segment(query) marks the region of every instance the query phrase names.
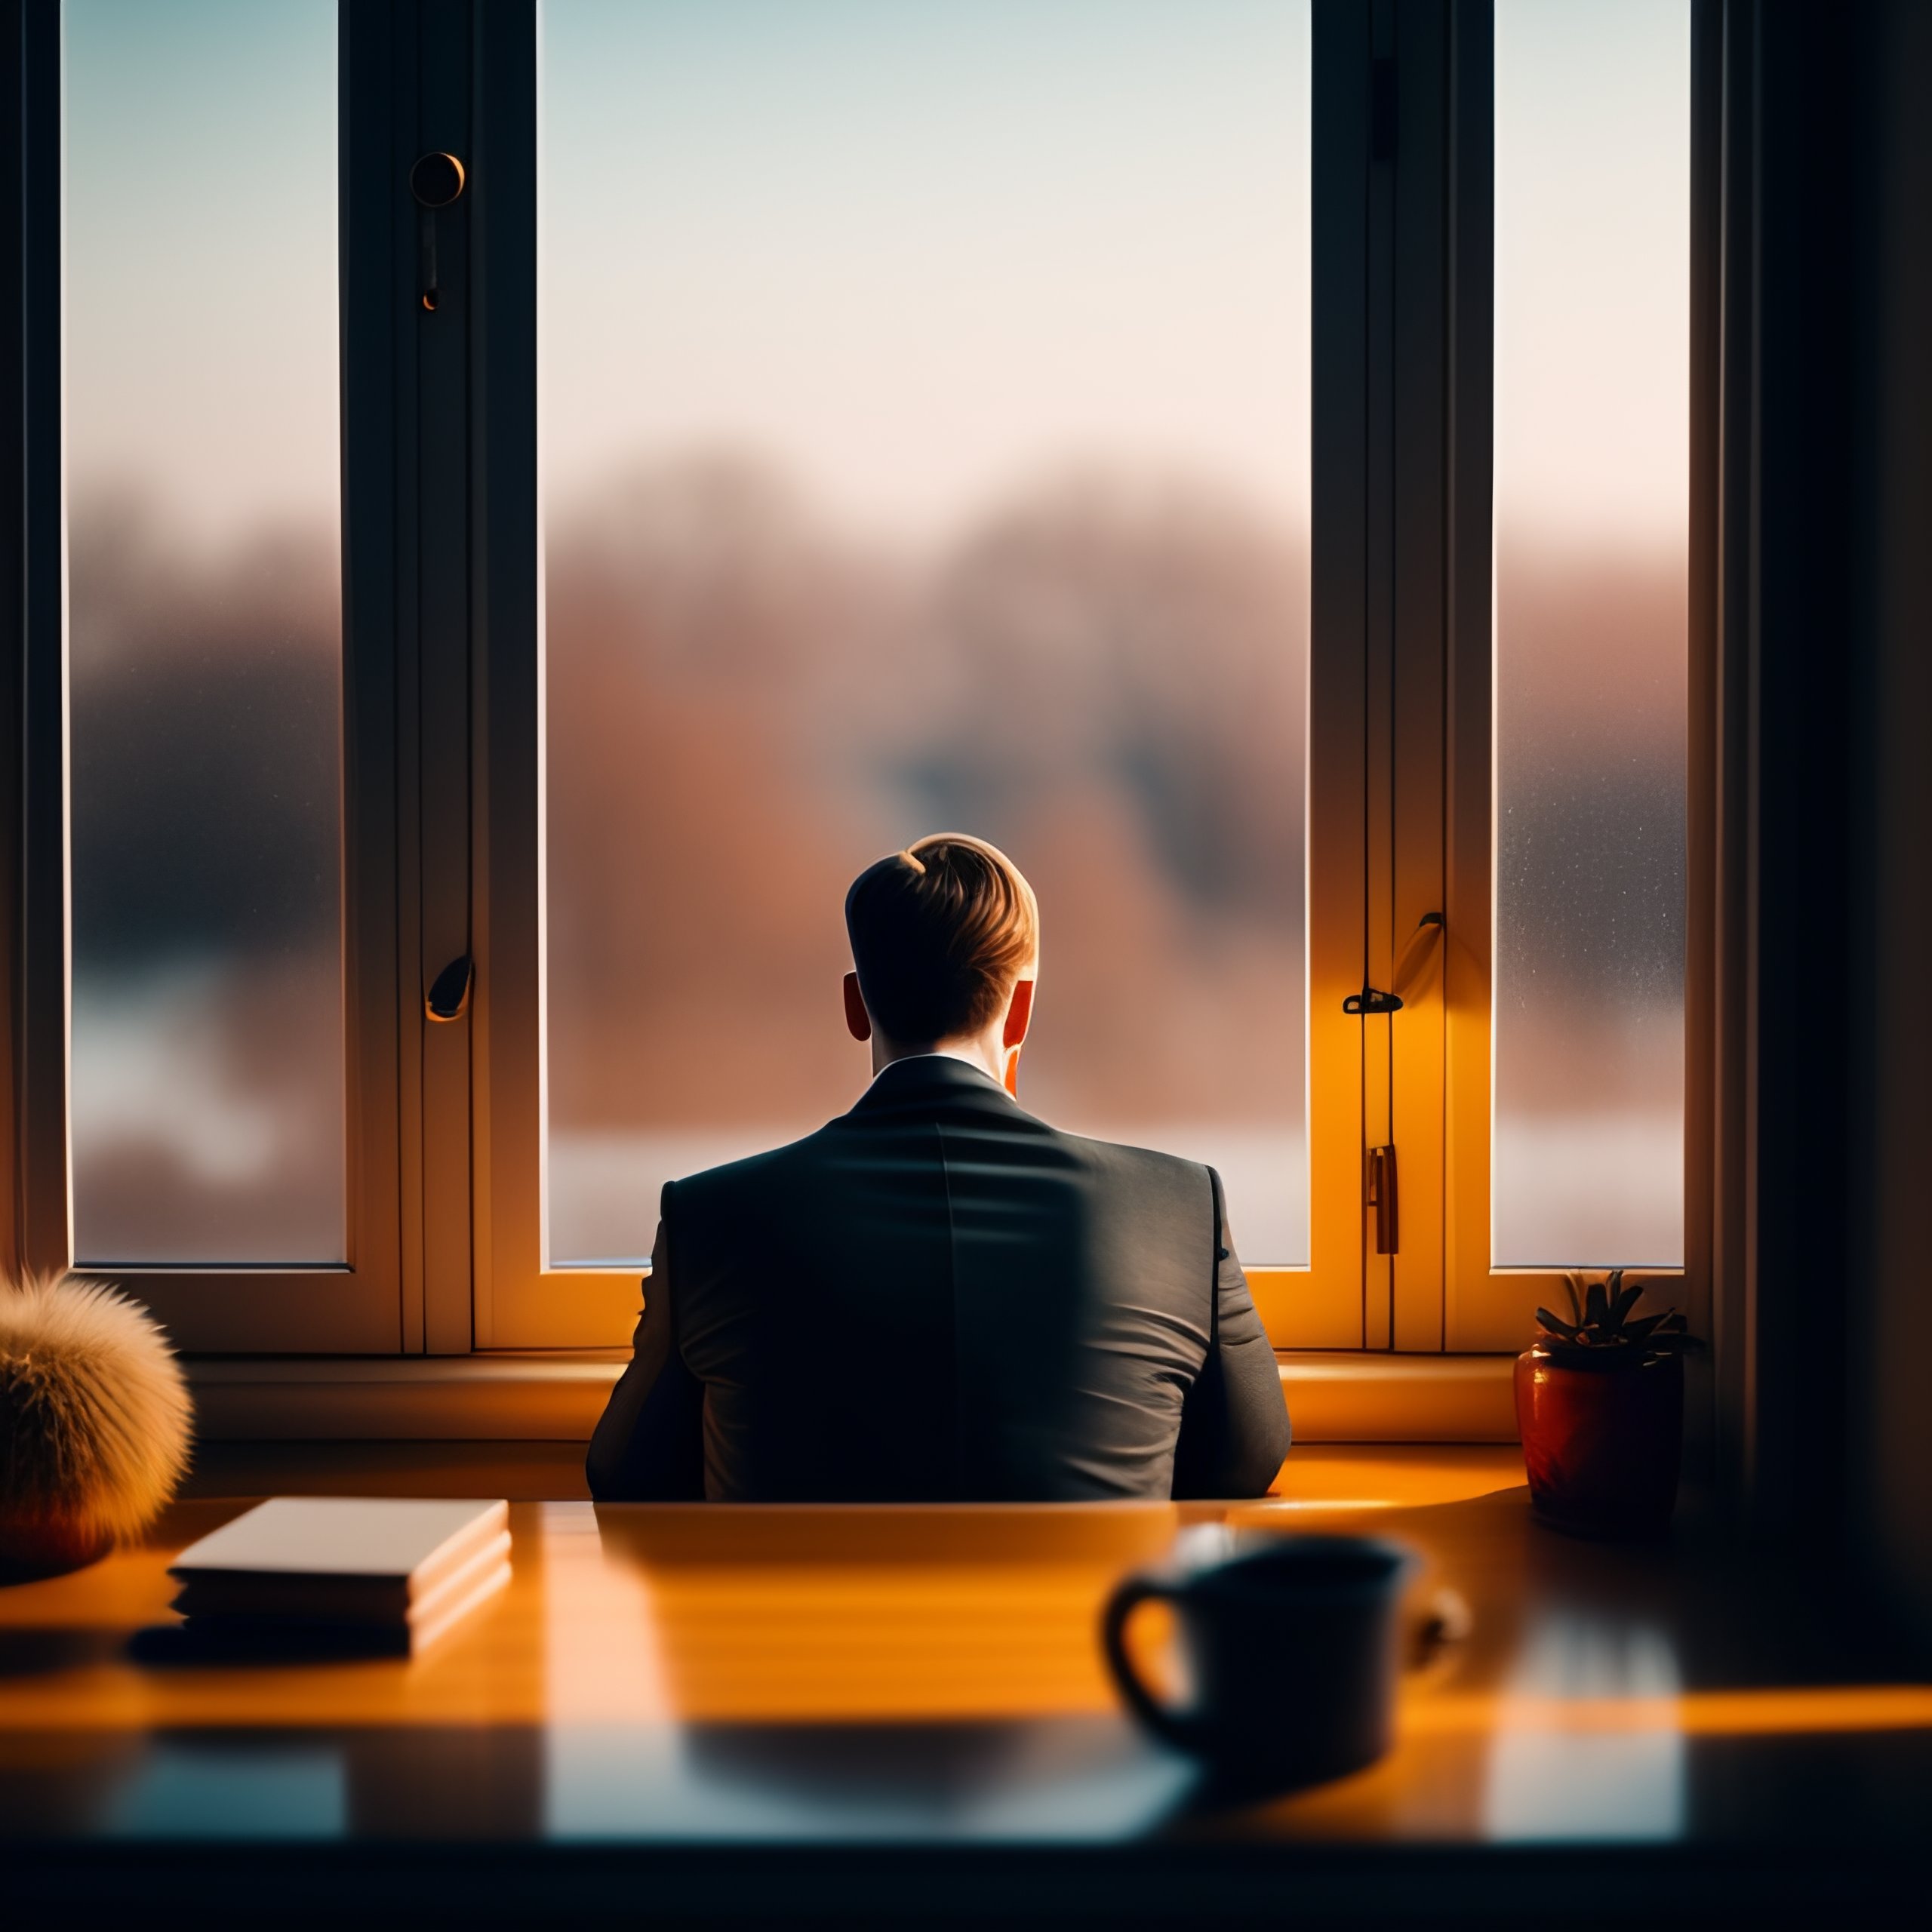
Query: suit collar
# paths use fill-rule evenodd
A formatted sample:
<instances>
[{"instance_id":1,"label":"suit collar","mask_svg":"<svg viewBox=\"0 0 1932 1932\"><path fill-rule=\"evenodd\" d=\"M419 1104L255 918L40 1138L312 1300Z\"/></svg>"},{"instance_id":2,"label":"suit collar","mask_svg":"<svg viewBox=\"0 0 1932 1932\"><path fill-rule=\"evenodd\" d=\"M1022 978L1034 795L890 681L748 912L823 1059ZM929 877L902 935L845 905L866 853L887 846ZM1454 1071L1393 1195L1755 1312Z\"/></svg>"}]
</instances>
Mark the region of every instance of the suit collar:
<instances>
[{"instance_id":1,"label":"suit collar","mask_svg":"<svg viewBox=\"0 0 1932 1932\"><path fill-rule=\"evenodd\" d=\"M891 1063L878 1074L850 1112L860 1115L961 1103L977 1106L989 1106L1017 1114L1023 1111L989 1073L965 1060L945 1055L915 1055Z\"/></svg>"}]
</instances>

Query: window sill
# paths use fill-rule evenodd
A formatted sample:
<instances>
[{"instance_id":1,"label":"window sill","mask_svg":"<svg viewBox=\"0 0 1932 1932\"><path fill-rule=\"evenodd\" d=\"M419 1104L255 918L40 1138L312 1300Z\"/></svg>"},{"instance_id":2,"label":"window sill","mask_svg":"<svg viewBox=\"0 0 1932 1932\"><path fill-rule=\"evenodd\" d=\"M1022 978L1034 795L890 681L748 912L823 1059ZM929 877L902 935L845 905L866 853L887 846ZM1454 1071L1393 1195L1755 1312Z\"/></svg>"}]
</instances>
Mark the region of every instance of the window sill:
<instances>
[{"instance_id":1,"label":"window sill","mask_svg":"<svg viewBox=\"0 0 1932 1932\"><path fill-rule=\"evenodd\" d=\"M200 1437L211 1441L328 1440L586 1441L629 1355L626 1350L440 1357L189 1358L185 1364L196 1404ZM1300 1352L1277 1355L1297 1442L1505 1442L1515 1440L1511 1355L1447 1356Z\"/></svg>"},{"instance_id":2,"label":"window sill","mask_svg":"<svg viewBox=\"0 0 1932 1932\"><path fill-rule=\"evenodd\" d=\"M1277 1352L1296 1443L1512 1443L1518 1440L1515 1411L1513 1355L1403 1355L1378 1352L1296 1351Z\"/></svg>"}]
</instances>

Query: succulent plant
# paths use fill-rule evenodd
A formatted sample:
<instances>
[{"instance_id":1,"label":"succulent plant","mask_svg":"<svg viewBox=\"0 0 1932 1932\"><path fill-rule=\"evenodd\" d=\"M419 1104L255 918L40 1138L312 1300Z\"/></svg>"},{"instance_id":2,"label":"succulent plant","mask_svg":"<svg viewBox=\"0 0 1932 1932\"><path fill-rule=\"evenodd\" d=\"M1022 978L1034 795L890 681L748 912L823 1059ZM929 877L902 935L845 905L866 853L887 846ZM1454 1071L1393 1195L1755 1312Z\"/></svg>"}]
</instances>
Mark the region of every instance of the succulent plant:
<instances>
[{"instance_id":1,"label":"succulent plant","mask_svg":"<svg viewBox=\"0 0 1932 1932\"><path fill-rule=\"evenodd\" d=\"M1630 1367L1681 1351L1692 1343L1683 1314L1674 1309L1631 1318L1644 1290L1640 1284L1625 1284L1623 1269L1617 1269L1601 1279L1588 1280L1580 1270L1566 1275L1566 1287L1573 1318L1567 1321L1542 1307L1536 1311L1543 1341L1551 1358L1564 1365L1592 1368Z\"/></svg>"}]
</instances>

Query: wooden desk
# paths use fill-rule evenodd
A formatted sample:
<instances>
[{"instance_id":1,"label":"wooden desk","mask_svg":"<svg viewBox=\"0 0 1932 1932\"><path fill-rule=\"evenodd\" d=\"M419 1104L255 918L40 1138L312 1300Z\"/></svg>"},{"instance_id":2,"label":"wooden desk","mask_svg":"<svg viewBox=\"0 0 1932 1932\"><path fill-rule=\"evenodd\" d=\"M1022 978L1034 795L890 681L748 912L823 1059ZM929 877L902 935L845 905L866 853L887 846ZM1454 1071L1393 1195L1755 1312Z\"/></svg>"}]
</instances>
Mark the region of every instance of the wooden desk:
<instances>
[{"instance_id":1,"label":"wooden desk","mask_svg":"<svg viewBox=\"0 0 1932 1932\"><path fill-rule=\"evenodd\" d=\"M321 1915L383 1900L595 1913L614 1900L675 1909L1007 1910L1074 1897L1118 1913L1280 1908L1315 1912L1550 1909L1540 1872L1605 1905L1654 1909L1660 1881L1684 1909L1890 1898L1925 1848L1932 1782L1932 1690L1861 1666L1788 1592L1694 1542L1644 1553L1576 1544L1537 1529L1518 1491L1405 1508L730 1509L516 1504L512 1587L426 1656L413 1661L149 1669L129 1660L130 1634L165 1618L171 1552L242 1506L212 1500L180 1505L158 1543L72 1577L0 1592L0 1832L11 1885L134 1910L162 1882L190 1882L203 1916L260 1911L264 1882ZM1119 1715L1094 1641L1098 1607L1119 1574L1161 1556L1183 1527L1368 1527L1407 1540L1475 1610L1475 1632L1447 1671L1404 1690L1398 1749L1382 1765L1324 1788L1234 1810L1204 1803L1189 1765L1144 1742Z\"/></svg>"}]
</instances>

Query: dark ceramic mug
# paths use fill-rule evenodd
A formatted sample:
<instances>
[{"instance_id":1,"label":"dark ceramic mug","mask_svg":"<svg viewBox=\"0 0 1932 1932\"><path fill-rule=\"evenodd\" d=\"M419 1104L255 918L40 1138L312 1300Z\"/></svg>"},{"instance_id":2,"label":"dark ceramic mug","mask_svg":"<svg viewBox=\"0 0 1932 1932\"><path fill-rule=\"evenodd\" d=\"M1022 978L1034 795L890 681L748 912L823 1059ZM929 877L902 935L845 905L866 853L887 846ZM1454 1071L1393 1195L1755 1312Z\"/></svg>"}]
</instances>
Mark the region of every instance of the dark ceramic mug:
<instances>
[{"instance_id":1,"label":"dark ceramic mug","mask_svg":"<svg viewBox=\"0 0 1932 1932\"><path fill-rule=\"evenodd\" d=\"M1118 1586L1105 1611L1103 1634L1109 1665L1128 1703L1152 1732L1234 1778L1286 1786L1337 1777L1375 1762L1389 1747L1403 1641L1400 1601L1414 1561L1401 1546L1377 1538L1299 1534L1271 1539L1229 1560L1181 1572L1137 1574ZM1171 1604L1192 1667L1195 1694L1190 1706L1180 1709L1159 1700L1139 1677L1124 1645L1128 1625L1137 1608L1149 1600Z\"/></svg>"}]
</instances>

